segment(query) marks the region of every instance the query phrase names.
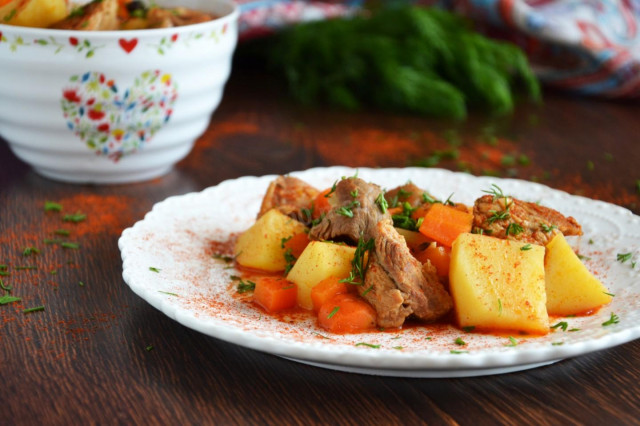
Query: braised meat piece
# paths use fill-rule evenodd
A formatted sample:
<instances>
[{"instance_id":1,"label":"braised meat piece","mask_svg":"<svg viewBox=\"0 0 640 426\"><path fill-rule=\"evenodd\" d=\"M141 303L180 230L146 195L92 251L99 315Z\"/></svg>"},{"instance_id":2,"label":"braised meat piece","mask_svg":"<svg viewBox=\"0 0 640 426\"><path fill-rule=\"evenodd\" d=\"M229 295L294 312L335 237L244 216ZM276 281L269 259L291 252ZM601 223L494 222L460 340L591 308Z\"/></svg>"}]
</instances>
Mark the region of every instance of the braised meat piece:
<instances>
[{"instance_id":1,"label":"braised meat piece","mask_svg":"<svg viewBox=\"0 0 640 426\"><path fill-rule=\"evenodd\" d=\"M404 304L410 308L410 313L423 321L433 321L447 313L453 306L452 299L438 280L436 275L430 276L428 280L423 271L423 265L411 255L410 251L403 237L389 224L381 222L376 225L375 244L376 257L381 266L405 297Z\"/></svg>"},{"instance_id":2,"label":"braised meat piece","mask_svg":"<svg viewBox=\"0 0 640 426\"><path fill-rule=\"evenodd\" d=\"M334 196L335 206L320 223L311 229L309 235L313 239L331 240L347 238L354 242L361 238L366 241L374 239L374 247L370 264L365 276L363 285L359 286L360 294L376 309L378 325L384 327L400 327L410 314L426 321L432 321L447 313L452 308L452 300L440 282L428 280L423 272L422 264L412 256L404 239L395 229L388 211L383 213L377 201L382 192L380 187L357 178L347 178L337 184Z\"/></svg>"},{"instance_id":3,"label":"braised meat piece","mask_svg":"<svg viewBox=\"0 0 640 426\"><path fill-rule=\"evenodd\" d=\"M308 214L303 213L303 209L309 209L312 201L319 193L317 189L303 181L297 178L289 176L278 176L269 186L263 199L260 210L258 214L258 218L271 209L276 208L285 214L305 223L309 221L310 219Z\"/></svg>"},{"instance_id":4,"label":"braised meat piece","mask_svg":"<svg viewBox=\"0 0 640 426\"><path fill-rule=\"evenodd\" d=\"M408 202L413 207L417 207L430 200L434 200L429 193L410 182L408 183L393 189L385 193L385 198L391 207L395 205L395 204ZM422 197L424 193L426 197Z\"/></svg>"},{"instance_id":5,"label":"braised meat piece","mask_svg":"<svg viewBox=\"0 0 640 426\"><path fill-rule=\"evenodd\" d=\"M376 259L371 261L366 273L364 284L357 287L360 294L368 303L376 309L377 315L377 325L381 327L390 328L400 327L404 322L406 317L410 315L412 311L410 307L405 305L405 300L409 297L400 291L394 282L391 280L378 261Z\"/></svg>"},{"instance_id":6,"label":"braised meat piece","mask_svg":"<svg viewBox=\"0 0 640 426\"><path fill-rule=\"evenodd\" d=\"M150 8L147 14L147 28L165 28L188 25L206 22L214 19L216 17L211 14L193 10L187 9L183 7L178 7L172 9Z\"/></svg>"},{"instance_id":7,"label":"braised meat piece","mask_svg":"<svg viewBox=\"0 0 640 426\"><path fill-rule=\"evenodd\" d=\"M52 25L51 28L62 29L92 31L100 30L104 31L109 30L117 30L119 27L119 22L117 14L118 10L118 0L95 0L81 8L76 9L66 18Z\"/></svg>"},{"instance_id":8,"label":"braised meat piece","mask_svg":"<svg viewBox=\"0 0 640 426\"><path fill-rule=\"evenodd\" d=\"M486 195L476 199L473 210L474 220L474 228L494 237L513 240L542 245L546 245L559 231L565 235L582 235L582 228L573 217L566 217L555 210L534 203L522 201L507 196L501 197Z\"/></svg>"},{"instance_id":9,"label":"braised meat piece","mask_svg":"<svg viewBox=\"0 0 640 426\"><path fill-rule=\"evenodd\" d=\"M328 213L321 222L312 228L309 234L311 239L324 240L333 240L347 237L355 244L361 237L367 240L371 239L377 223L383 221L391 225L391 218L388 212L383 213L375 201L383 191L377 185L368 183L361 179L355 178L345 178L337 183L335 192L332 197L335 208Z\"/></svg>"}]
</instances>

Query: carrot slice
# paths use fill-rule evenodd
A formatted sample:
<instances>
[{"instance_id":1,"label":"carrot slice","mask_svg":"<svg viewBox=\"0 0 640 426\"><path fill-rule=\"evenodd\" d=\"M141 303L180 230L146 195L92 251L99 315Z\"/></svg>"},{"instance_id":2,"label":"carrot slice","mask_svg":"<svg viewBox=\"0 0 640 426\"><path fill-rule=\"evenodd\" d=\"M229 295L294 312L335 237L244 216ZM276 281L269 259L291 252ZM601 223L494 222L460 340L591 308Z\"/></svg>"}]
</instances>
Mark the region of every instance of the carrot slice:
<instances>
[{"instance_id":1,"label":"carrot slice","mask_svg":"<svg viewBox=\"0 0 640 426\"><path fill-rule=\"evenodd\" d=\"M284 249L291 249L291 253L294 257L299 258L301 254L310 242L309 238L307 233L301 232L302 233L295 234L288 240L284 244Z\"/></svg>"},{"instance_id":2,"label":"carrot slice","mask_svg":"<svg viewBox=\"0 0 640 426\"><path fill-rule=\"evenodd\" d=\"M338 294L344 294L349 292L348 284L340 282L338 277L329 277L316 284L311 290L311 298L314 311L318 312L323 304Z\"/></svg>"},{"instance_id":3,"label":"carrot slice","mask_svg":"<svg viewBox=\"0 0 640 426\"><path fill-rule=\"evenodd\" d=\"M416 257L422 264L429 260L436 269L439 276L445 277L449 276L450 255L451 249L438 244L434 242L430 244L427 248L417 253L416 252Z\"/></svg>"},{"instance_id":4,"label":"carrot slice","mask_svg":"<svg viewBox=\"0 0 640 426\"><path fill-rule=\"evenodd\" d=\"M347 333L358 333L375 328L376 322L376 311L365 301L357 296L349 294L337 294L322 305L318 313L318 322L320 326L330 332L342 334Z\"/></svg>"},{"instance_id":5,"label":"carrot slice","mask_svg":"<svg viewBox=\"0 0 640 426\"><path fill-rule=\"evenodd\" d=\"M423 222L419 228L419 232L431 239L445 246L450 247L455 239L462 233L470 232L472 227L473 215L468 213L443 204L434 204L425 215Z\"/></svg>"},{"instance_id":6,"label":"carrot slice","mask_svg":"<svg viewBox=\"0 0 640 426\"><path fill-rule=\"evenodd\" d=\"M295 307L297 302L297 288L295 284L281 277L262 277L255 281L254 301L270 312L275 312Z\"/></svg>"},{"instance_id":7,"label":"carrot slice","mask_svg":"<svg viewBox=\"0 0 640 426\"><path fill-rule=\"evenodd\" d=\"M328 213L333 207L331 204L330 200L333 195L332 192L332 188L328 188L323 191L316 196L313 201L313 211L312 215L313 219L317 219L323 215Z\"/></svg>"}]
</instances>

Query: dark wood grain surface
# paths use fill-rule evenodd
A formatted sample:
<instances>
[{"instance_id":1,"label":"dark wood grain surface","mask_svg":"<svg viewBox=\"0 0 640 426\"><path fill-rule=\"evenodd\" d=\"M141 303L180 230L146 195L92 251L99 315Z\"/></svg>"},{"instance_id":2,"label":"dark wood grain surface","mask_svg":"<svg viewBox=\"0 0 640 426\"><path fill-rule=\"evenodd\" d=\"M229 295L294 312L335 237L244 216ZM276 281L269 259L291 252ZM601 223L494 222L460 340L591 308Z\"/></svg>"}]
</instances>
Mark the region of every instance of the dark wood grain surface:
<instances>
[{"instance_id":1,"label":"dark wood grain surface","mask_svg":"<svg viewBox=\"0 0 640 426\"><path fill-rule=\"evenodd\" d=\"M498 376L452 379L405 379L341 373L305 365L219 341L178 325L132 293L124 283L117 240L123 229L140 220L153 204L170 196L196 191L233 177L279 173L330 165L397 167L428 162L438 167L533 180L576 194L612 202L640 213L637 181L640 177L640 110L637 104L617 104L547 93L544 106L521 106L513 116L497 120L478 113L462 124L380 112L348 114L327 109L303 109L288 100L275 79L242 63L235 68L222 104L192 153L168 175L150 182L115 186L70 185L44 179L14 157L5 142L0 140L0 264L10 264L11 275L1 277L23 301L0 307L0 386L3 410L1 424L149 424L481 424L640 424L640 340L541 368ZM66 212L86 211L88 220L78 225L61 222L60 213L43 211L45 200L62 202ZM73 231L68 238L82 245L77 251L46 243L60 227ZM22 309L44 304L46 310L23 315ZM41 254L22 256L24 247L39 247ZM37 265L37 269L15 271L15 266Z\"/></svg>"}]
</instances>

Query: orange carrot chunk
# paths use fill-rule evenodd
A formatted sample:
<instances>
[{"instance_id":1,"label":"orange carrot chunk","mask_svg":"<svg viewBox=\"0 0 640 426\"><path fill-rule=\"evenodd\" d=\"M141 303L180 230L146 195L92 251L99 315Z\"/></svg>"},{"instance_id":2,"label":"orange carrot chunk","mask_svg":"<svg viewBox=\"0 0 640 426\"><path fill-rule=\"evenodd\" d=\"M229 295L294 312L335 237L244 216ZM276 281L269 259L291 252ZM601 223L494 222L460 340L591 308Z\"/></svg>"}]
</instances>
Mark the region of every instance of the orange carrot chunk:
<instances>
[{"instance_id":1,"label":"orange carrot chunk","mask_svg":"<svg viewBox=\"0 0 640 426\"><path fill-rule=\"evenodd\" d=\"M328 188L320 193L314 198L313 203L313 209L312 218L317 219L324 214L328 213L333 207L330 201L333 195L332 188Z\"/></svg>"},{"instance_id":2,"label":"orange carrot chunk","mask_svg":"<svg viewBox=\"0 0 640 426\"><path fill-rule=\"evenodd\" d=\"M349 294L337 294L322 305L318 313L318 322L321 327L330 332L339 334L350 333L360 333L375 328L376 322L376 311L365 301L357 296Z\"/></svg>"},{"instance_id":3,"label":"orange carrot chunk","mask_svg":"<svg viewBox=\"0 0 640 426\"><path fill-rule=\"evenodd\" d=\"M454 240L462 233L470 232L472 227L473 215L469 213L441 204L434 204L425 215L423 222L419 228L419 232L431 239L447 247L451 247Z\"/></svg>"},{"instance_id":4,"label":"orange carrot chunk","mask_svg":"<svg viewBox=\"0 0 640 426\"><path fill-rule=\"evenodd\" d=\"M328 277L314 286L311 291L311 298L313 305L313 311L318 312L323 304L324 304L334 296L338 294L344 294L349 292L348 284L340 282L338 278L334 277Z\"/></svg>"},{"instance_id":5,"label":"orange carrot chunk","mask_svg":"<svg viewBox=\"0 0 640 426\"><path fill-rule=\"evenodd\" d=\"M284 243L284 249L291 249L291 252L294 257L299 258L301 254L310 242L309 238L307 233L303 232L291 236L291 238Z\"/></svg>"},{"instance_id":6,"label":"orange carrot chunk","mask_svg":"<svg viewBox=\"0 0 640 426\"><path fill-rule=\"evenodd\" d=\"M416 252L416 257L422 264L429 260L436 269L439 276L445 277L449 276L450 255L451 249L443 246L434 242L430 244L427 248L417 253Z\"/></svg>"},{"instance_id":7,"label":"orange carrot chunk","mask_svg":"<svg viewBox=\"0 0 640 426\"><path fill-rule=\"evenodd\" d=\"M260 277L256 282L253 296L255 302L262 306L266 310L270 312L276 312L295 307L297 302L297 289L295 284L281 277Z\"/></svg>"}]
</instances>

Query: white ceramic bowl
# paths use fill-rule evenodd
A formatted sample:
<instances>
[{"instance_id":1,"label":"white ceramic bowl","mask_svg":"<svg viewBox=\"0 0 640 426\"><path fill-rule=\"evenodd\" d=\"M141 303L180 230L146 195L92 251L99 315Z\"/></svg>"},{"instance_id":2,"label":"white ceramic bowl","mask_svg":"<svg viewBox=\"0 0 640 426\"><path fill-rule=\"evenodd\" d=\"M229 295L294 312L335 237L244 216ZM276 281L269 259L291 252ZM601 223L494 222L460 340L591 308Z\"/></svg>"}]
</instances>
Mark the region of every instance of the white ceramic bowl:
<instances>
[{"instance_id":1,"label":"white ceramic bowl","mask_svg":"<svg viewBox=\"0 0 640 426\"><path fill-rule=\"evenodd\" d=\"M123 183L150 179L168 172L174 164L188 154L196 139L206 130L211 115L218 105L230 72L232 55L237 42L237 7L229 0L158 0L160 6L182 6L214 13L221 18L206 23L174 28L131 31L107 31L101 32L42 29L0 25L0 134L19 158L33 166L37 172L52 179L80 183Z\"/></svg>"}]
</instances>

